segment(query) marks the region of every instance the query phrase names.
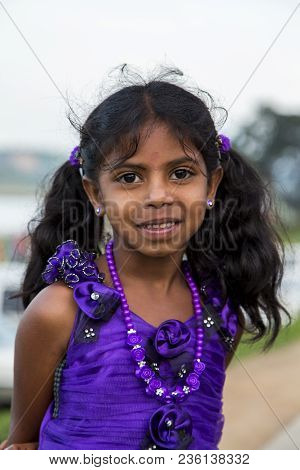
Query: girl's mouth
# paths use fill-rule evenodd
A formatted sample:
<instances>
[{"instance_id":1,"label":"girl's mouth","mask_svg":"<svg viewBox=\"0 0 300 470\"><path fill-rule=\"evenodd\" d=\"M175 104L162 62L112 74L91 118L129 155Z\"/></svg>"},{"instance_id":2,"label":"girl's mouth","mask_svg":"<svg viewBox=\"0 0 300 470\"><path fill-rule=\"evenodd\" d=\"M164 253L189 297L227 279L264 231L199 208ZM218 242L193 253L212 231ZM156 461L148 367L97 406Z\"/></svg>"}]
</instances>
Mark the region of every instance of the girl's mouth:
<instances>
[{"instance_id":1,"label":"girl's mouth","mask_svg":"<svg viewBox=\"0 0 300 470\"><path fill-rule=\"evenodd\" d=\"M177 231L180 224L181 224L181 220L177 222L169 222L161 224L157 224L141 225L137 226L142 232L143 234L148 235L152 238L156 238L164 236L166 234L173 234Z\"/></svg>"}]
</instances>

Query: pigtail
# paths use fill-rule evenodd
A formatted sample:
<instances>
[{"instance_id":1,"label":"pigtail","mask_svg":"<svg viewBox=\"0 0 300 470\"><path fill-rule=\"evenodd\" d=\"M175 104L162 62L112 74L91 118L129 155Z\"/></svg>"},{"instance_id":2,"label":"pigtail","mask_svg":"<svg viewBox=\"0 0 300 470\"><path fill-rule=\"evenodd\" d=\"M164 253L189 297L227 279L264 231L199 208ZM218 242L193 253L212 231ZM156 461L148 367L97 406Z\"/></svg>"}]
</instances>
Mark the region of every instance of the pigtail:
<instances>
[{"instance_id":1,"label":"pigtail","mask_svg":"<svg viewBox=\"0 0 300 470\"><path fill-rule=\"evenodd\" d=\"M272 191L246 159L232 149L221 157L224 174L217 191L215 205L212 210L208 211L203 224L199 231L193 238L187 251L188 258L193 266L194 273L207 282L217 273L224 301L228 295L235 304L236 308L242 307L247 315L247 325L243 327L250 332L255 334L248 342L253 342L270 333L270 337L264 347L264 351L271 347L282 325L281 310L291 319L289 312L285 309L278 297L283 275L283 268L285 260L284 244L277 230L279 226L284 230L274 204L275 199Z\"/></svg>"},{"instance_id":2,"label":"pigtail","mask_svg":"<svg viewBox=\"0 0 300 470\"><path fill-rule=\"evenodd\" d=\"M44 196L35 216L27 224L28 235L30 242L30 254L21 289L15 297L22 297L24 308L26 308L31 301L46 285L42 279L41 274L44 269L48 258L53 255L57 246L65 240L72 239L76 241L81 249L96 251L95 241L97 241L102 231L102 219L95 216L93 208L84 190L79 170L67 161L50 177L49 188Z\"/></svg>"}]
</instances>

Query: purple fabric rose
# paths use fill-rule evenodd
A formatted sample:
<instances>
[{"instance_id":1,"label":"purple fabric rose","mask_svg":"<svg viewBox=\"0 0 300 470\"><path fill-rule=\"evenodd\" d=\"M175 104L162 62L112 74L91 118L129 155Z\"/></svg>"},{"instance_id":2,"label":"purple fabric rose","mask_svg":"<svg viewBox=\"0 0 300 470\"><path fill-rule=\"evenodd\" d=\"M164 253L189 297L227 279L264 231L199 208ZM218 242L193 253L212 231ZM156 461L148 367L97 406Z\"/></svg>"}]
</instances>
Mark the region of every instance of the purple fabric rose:
<instances>
[{"instance_id":1,"label":"purple fabric rose","mask_svg":"<svg viewBox=\"0 0 300 470\"><path fill-rule=\"evenodd\" d=\"M140 347L138 348L132 349L131 353L134 359L134 360L139 362L143 360L145 357L145 352L144 348Z\"/></svg>"},{"instance_id":2,"label":"purple fabric rose","mask_svg":"<svg viewBox=\"0 0 300 470\"><path fill-rule=\"evenodd\" d=\"M172 404L168 404L162 406L155 411L151 417L149 423L149 432L152 440L157 449L186 449L193 439L192 432L193 427L191 417L183 408L178 405Z\"/></svg>"},{"instance_id":3,"label":"purple fabric rose","mask_svg":"<svg viewBox=\"0 0 300 470\"><path fill-rule=\"evenodd\" d=\"M195 373L194 374L193 372L188 375L186 380L187 384L192 390L196 390L199 388L200 384L199 376Z\"/></svg>"},{"instance_id":4,"label":"purple fabric rose","mask_svg":"<svg viewBox=\"0 0 300 470\"><path fill-rule=\"evenodd\" d=\"M141 367L138 367L136 369L136 375L137 377L141 377L144 380L150 380L155 375L154 371L148 366L146 365L140 368Z\"/></svg>"},{"instance_id":5,"label":"purple fabric rose","mask_svg":"<svg viewBox=\"0 0 300 470\"><path fill-rule=\"evenodd\" d=\"M141 343L142 339L141 336L135 333L132 333L128 335L127 340L127 344L133 346Z\"/></svg>"},{"instance_id":6,"label":"purple fabric rose","mask_svg":"<svg viewBox=\"0 0 300 470\"><path fill-rule=\"evenodd\" d=\"M158 328L154 340L154 345L157 352L163 357L169 358L177 356L183 352L186 348L191 339L191 333L188 327L182 322L178 320L171 319L164 321Z\"/></svg>"}]
</instances>

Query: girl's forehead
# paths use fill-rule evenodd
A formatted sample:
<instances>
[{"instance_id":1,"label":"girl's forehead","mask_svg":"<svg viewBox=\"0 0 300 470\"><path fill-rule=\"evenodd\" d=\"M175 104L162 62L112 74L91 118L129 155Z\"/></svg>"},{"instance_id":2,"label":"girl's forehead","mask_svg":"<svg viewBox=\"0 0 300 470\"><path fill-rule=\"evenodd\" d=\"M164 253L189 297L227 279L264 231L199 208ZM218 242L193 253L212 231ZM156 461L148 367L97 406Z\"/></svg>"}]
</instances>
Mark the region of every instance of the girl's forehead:
<instances>
[{"instance_id":1,"label":"girl's forehead","mask_svg":"<svg viewBox=\"0 0 300 470\"><path fill-rule=\"evenodd\" d=\"M199 155L191 154L186 154L181 150L177 151L167 154L164 152L154 151L150 151L149 154L141 153L137 153L129 158L118 159L110 161L110 170L116 170L120 168L137 168L142 170L153 169L153 170L166 169L177 164L191 164L197 166L199 166L201 159Z\"/></svg>"},{"instance_id":2,"label":"girl's forehead","mask_svg":"<svg viewBox=\"0 0 300 470\"><path fill-rule=\"evenodd\" d=\"M177 163L190 163L198 165L204 161L200 151L196 148L186 138L183 143L188 144L184 147L168 126L162 125L158 125L155 127L144 127L140 132L140 136L139 141L134 153L130 152L132 148L132 143L129 138L122 139L119 146L114 148L106 158L102 167L103 171L112 171L122 167L139 167L143 169L151 168L157 170L171 165Z\"/></svg>"}]
</instances>

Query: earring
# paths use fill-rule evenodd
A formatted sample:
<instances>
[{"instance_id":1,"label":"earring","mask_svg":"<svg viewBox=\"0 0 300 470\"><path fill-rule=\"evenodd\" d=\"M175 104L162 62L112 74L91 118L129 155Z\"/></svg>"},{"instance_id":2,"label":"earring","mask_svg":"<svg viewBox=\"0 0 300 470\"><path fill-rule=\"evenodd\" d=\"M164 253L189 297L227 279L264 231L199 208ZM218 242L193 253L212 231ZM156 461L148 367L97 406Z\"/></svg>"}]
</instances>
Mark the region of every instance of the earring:
<instances>
[{"instance_id":1,"label":"earring","mask_svg":"<svg viewBox=\"0 0 300 470\"><path fill-rule=\"evenodd\" d=\"M101 212L101 207L97 207L95 213L96 211L96 215L99 216ZM104 214L103 212L102 216Z\"/></svg>"},{"instance_id":2,"label":"earring","mask_svg":"<svg viewBox=\"0 0 300 470\"><path fill-rule=\"evenodd\" d=\"M210 199L207 200L207 205L210 210L214 205L214 201Z\"/></svg>"}]
</instances>

